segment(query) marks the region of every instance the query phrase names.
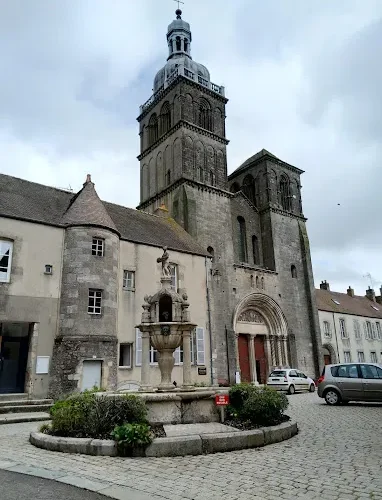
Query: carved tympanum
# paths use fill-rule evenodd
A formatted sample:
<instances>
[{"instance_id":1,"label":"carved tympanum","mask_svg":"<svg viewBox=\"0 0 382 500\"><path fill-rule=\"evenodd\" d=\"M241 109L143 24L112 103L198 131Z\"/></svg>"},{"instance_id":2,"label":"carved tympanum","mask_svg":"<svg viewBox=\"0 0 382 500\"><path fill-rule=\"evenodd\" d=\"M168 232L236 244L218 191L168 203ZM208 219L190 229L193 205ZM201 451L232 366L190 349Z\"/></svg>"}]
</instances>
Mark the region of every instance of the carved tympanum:
<instances>
[{"instance_id":1,"label":"carved tympanum","mask_svg":"<svg viewBox=\"0 0 382 500\"><path fill-rule=\"evenodd\" d=\"M241 313L238 319L238 321L249 322L263 324L265 323L263 317L257 312L253 310L248 310Z\"/></svg>"}]
</instances>

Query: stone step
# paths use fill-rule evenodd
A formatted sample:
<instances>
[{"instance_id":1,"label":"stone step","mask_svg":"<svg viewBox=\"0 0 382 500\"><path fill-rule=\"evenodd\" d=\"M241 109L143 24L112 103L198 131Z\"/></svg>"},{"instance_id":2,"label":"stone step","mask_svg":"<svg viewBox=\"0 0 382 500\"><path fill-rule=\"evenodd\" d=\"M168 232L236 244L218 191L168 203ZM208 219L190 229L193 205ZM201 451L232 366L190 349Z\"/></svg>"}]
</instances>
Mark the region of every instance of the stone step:
<instances>
[{"instance_id":1,"label":"stone step","mask_svg":"<svg viewBox=\"0 0 382 500\"><path fill-rule=\"evenodd\" d=\"M26 393L8 393L4 394L0 394L0 402L13 401L23 401L28 400L28 394Z\"/></svg>"},{"instance_id":2,"label":"stone step","mask_svg":"<svg viewBox=\"0 0 382 500\"><path fill-rule=\"evenodd\" d=\"M27 400L10 400L4 401L0 400L0 408L6 406L26 406L33 405L31 406L38 405L52 405L54 400L50 399L29 399Z\"/></svg>"},{"instance_id":3,"label":"stone step","mask_svg":"<svg viewBox=\"0 0 382 500\"><path fill-rule=\"evenodd\" d=\"M15 413L33 413L42 411L43 412L48 412L52 405L50 404L37 404L35 405L9 405L0 407L0 414Z\"/></svg>"},{"instance_id":4,"label":"stone step","mask_svg":"<svg viewBox=\"0 0 382 500\"><path fill-rule=\"evenodd\" d=\"M6 424L21 423L33 422L46 421L50 420L51 416L47 413L41 412L32 412L28 413L11 413L0 415L0 425Z\"/></svg>"}]
</instances>

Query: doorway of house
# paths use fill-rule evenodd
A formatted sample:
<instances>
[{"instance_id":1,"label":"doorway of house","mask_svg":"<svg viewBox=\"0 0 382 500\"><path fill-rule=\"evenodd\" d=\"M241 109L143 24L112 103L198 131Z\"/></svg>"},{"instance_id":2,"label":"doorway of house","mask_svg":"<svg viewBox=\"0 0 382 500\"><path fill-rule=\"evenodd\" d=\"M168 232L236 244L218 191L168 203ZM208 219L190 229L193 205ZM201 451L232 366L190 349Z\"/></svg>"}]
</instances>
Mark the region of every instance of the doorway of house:
<instances>
[{"instance_id":1,"label":"doorway of house","mask_svg":"<svg viewBox=\"0 0 382 500\"><path fill-rule=\"evenodd\" d=\"M255 355L256 363L257 380L259 384L266 384L268 375L267 370L267 362L265 354L265 350L264 341L265 337L262 335L257 335L254 340Z\"/></svg>"},{"instance_id":2,"label":"doorway of house","mask_svg":"<svg viewBox=\"0 0 382 500\"><path fill-rule=\"evenodd\" d=\"M102 360L87 360L83 362L83 368L81 390L83 391L88 389L89 390L95 387L101 388Z\"/></svg>"},{"instance_id":3,"label":"doorway of house","mask_svg":"<svg viewBox=\"0 0 382 500\"><path fill-rule=\"evenodd\" d=\"M240 334L238 338L239 361L240 365L241 378L241 382L251 382L250 363L249 354L248 339L248 335L244 335Z\"/></svg>"},{"instance_id":4,"label":"doorway of house","mask_svg":"<svg viewBox=\"0 0 382 500\"><path fill-rule=\"evenodd\" d=\"M0 393L23 393L24 389L30 337L31 323L0 323Z\"/></svg>"}]
</instances>

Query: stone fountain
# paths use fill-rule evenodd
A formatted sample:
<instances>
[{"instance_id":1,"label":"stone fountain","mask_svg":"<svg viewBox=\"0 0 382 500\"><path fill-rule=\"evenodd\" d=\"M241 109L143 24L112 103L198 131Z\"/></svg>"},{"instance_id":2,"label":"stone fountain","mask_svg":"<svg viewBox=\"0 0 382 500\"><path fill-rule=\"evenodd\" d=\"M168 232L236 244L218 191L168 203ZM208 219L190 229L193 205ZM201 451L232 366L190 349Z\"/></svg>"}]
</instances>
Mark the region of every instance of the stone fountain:
<instances>
[{"instance_id":1,"label":"stone fountain","mask_svg":"<svg viewBox=\"0 0 382 500\"><path fill-rule=\"evenodd\" d=\"M137 326L142 334L141 392L150 392L154 390L150 383L149 377L150 371L149 358L150 344L158 351L158 363L161 375L161 382L157 388L157 392L166 392L178 390L191 391L195 389L191 382L191 353L190 340L191 332L198 325L191 323L187 293L180 295L171 289L171 271L169 265L169 255L165 246L163 256L156 260L162 264L161 283L161 289L153 296L145 295L141 324ZM181 388L173 386L171 374L174 366L174 351L183 344L183 384Z\"/></svg>"}]
</instances>

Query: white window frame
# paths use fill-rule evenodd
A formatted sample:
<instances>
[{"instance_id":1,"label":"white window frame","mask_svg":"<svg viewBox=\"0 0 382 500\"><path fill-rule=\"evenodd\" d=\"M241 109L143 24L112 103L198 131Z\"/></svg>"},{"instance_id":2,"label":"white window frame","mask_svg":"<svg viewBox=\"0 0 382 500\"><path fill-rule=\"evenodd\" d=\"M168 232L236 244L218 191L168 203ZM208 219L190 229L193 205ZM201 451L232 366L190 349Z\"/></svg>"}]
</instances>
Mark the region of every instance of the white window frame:
<instances>
[{"instance_id":1,"label":"white window frame","mask_svg":"<svg viewBox=\"0 0 382 500\"><path fill-rule=\"evenodd\" d=\"M330 325L329 321L325 321L327 320L323 321L323 327L324 337L326 338L330 338L332 337Z\"/></svg>"},{"instance_id":2,"label":"white window frame","mask_svg":"<svg viewBox=\"0 0 382 500\"><path fill-rule=\"evenodd\" d=\"M373 336L372 323L370 321L366 321L365 326L366 324L366 339L371 340L372 340Z\"/></svg>"},{"instance_id":3,"label":"white window frame","mask_svg":"<svg viewBox=\"0 0 382 500\"><path fill-rule=\"evenodd\" d=\"M382 340L382 334L380 322L376 322L376 328L377 338L378 340Z\"/></svg>"},{"instance_id":4,"label":"white window frame","mask_svg":"<svg viewBox=\"0 0 382 500\"><path fill-rule=\"evenodd\" d=\"M5 239L0 239L0 259L8 257L8 263L7 267L3 266L1 269L7 269L0 272L0 282L8 283L10 282L13 250L13 241ZM7 256L7 251L9 253Z\"/></svg>"},{"instance_id":5,"label":"white window frame","mask_svg":"<svg viewBox=\"0 0 382 500\"><path fill-rule=\"evenodd\" d=\"M365 358L364 351L357 351L357 358L359 363L363 363L365 362Z\"/></svg>"},{"instance_id":6,"label":"white window frame","mask_svg":"<svg viewBox=\"0 0 382 500\"><path fill-rule=\"evenodd\" d=\"M204 328L200 327L196 327L196 364L205 366L205 335Z\"/></svg>"},{"instance_id":7,"label":"white window frame","mask_svg":"<svg viewBox=\"0 0 382 500\"><path fill-rule=\"evenodd\" d=\"M175 291L177 294L179 286L178 279L178 265L173 263L170 263L169 265L171 272L171 276L172 280L171 285L171 289Z\"/></svg>"},{"instance_id":8,"label":"white window frame","mask_svg":"<svg viewBox=\"0 0 382 500\"><path fill-rule=\"evenodd\" d=\"M378 360L376 351L371 351L370 354L370 362L373 363L378 363ZM372 360L373 354L375 359L373 361L373 358Z\"/></svg>"},{"instance_id":9,"label":"white window frame","mask_svg":"<svg viewBox=\"0 0 382 500\"><path fill-rule=\"evenodd\" d=\"M355 319L353 321L354 332L355 334L355 339L360 340L362 336L361 335L361 330L359 320Z\"/></svg>"},{"instance_id":10,"label":"white window frame","mask_svg":"<svg viewBox=\"0 0 382 500\"><path fill-rule=\"evenodd\" d=\"M123 273L123 288L124 290L135 291L135 271L129 270L124 270Z\"/></svg>"},{"instance_id":11,"label":"white window frame","mask_svg":"<svg viewBox=\"0 0 382 500\"><path fill-rule=\"evenodd\" d=\"M347 350L345 351L343 351L344 355L344 363L350 363L352 362L351 357L351 351ZM349 357L348 358L348 359L345 358Z\"/></svg>"},{"instance_id":12,"label":"white window frame","mask_svg":"<svg viewBox=\"0 0 382 500\"><path fill-rule=\"evenodd\" d=\"M136 329L136 335L135 356L135 365L138 366L142 366L142 335L141 331L137 328ZM155 359L155 355L158 351L152 346L150 346L150 359L149 363L153 366L157 366L159 364L158 363Z\"/></svg>"},{"instance_id":13,"label":"white window frame","mask_svg":"<svg viewBox=\"0 0 382 500\"><path fill-rule=\"evenodd\" d=\"M133 342L123 342L119 344L119 368L131 369L132 367ZM129 346L130 351L129 352L129 363L127 364L120 364L121 356L121 351L125 346Z\"/></svg>"},{"instance_id":14,"label":"white window frame","mask_svg":"<svg viewBox=\"0 0 382 500\"><path fill-rule=\"evenodd\" d=\"M346 323L344 318L339 318L339 327L340 331L341 339L347 339L348 337L346 327Z\"/></svg>"},{"instance_id":15,"label":"white window frame","mask_svg":"<svg viewBox=\"0 0 382 500\"><path fill-rule=\"evenodd\" d=\"M105 241L105 239L98 237L93 237L92 242L92 255L98 257L104 257Z\"/></svg>"},{"instance_id":16,"label":"white window frame","mask_svg":"<svg viewBox=\"0 0 382 500\"><path fill-rule=\"evenodd\" d=\"M154 366L158 365L158 361L155 361L155 356L158 352L151 344L150 347L150 365Z\"/></svg>"},{"instance_id":17,"label":"white window frame","mask_svg":"<svg viewBox=\"0 0 382 500\"><path fill-rule=\"evenodd\" d=\"M88 296L88 314L95 315L101 315L102 313L102 305L103 291L99 289L89 289ZM100 305L96 306L98 298L100 301ZM94 301L93 305L90 304L92 299L92 301Z\"/></svg>"},{"instance_id":18,"label":"white window frame","mask_svg":"<svg viewBox=\"0 0 382 500\"><path fill-rule=\"evenodd\" d=\"M175 366L179 366L183 365L183 343L181 346L177 348L174 352L175 364ZM194 353L195 351L194 346L196 342L196 331L195 329L192 333L191 331L190 342L191 362L191 366L196 364L194 357Z\"/></svg>"}]
</instances>

